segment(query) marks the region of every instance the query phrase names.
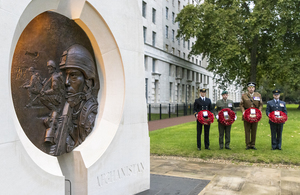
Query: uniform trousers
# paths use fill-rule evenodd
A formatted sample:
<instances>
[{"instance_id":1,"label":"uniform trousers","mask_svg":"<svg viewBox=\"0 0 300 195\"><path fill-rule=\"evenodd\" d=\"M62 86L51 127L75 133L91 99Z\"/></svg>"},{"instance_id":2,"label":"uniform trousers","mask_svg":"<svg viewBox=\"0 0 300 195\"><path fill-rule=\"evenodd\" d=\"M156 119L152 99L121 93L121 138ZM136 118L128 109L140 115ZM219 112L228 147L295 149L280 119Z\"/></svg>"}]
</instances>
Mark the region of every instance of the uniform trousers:
<instances>
[{"instance_id":1,"label":"uniform trousers","mask_svg":"<svg viewBox=\"0 0 300 195\"><path fill-rule=\"evenodd\" d=\"M245 137L246 146L253 147L255 146L256 136L257 129L258 123L250 123L246 121L244 121Z\"/></svg>"},{"instance_id":2,"label":"uniform trousers","mask_svg":"<svg viewBox=\"0 0 300 195\"><path fill-rule=\"evenodd\" d=\"M220 148L223 148L224 144L224 132L225 134L225 147L227 147L228 148L230 144L230 137L231 125L227 126L223 125L219 122L218 124L219 134L219 144Z\"/></svg>"},{"instance_id":3,"label":"uniform trousers","mask_svg":"<svg viewBox=\"0 0 300 195\"><path fill-rule=\"evenodd\" d=\"M283 124L278 124L271 122L270 121L271 135L271 140L272 148L275 149L281 149L282 137Z\"/></svg>"},{"instance_id":4,"label":"uniform trousers","mask_svg":"<svg viewBox=\"0 0 300 195\"><path fill-rule=\"evenodd\" d=\"M205 149L209 148L209 135L210 125L205 125L201 124L197 119L197 147L201 149L201 138L202 130L202 126L204 126L204 137Z\"/></svg>"}]
</instances>

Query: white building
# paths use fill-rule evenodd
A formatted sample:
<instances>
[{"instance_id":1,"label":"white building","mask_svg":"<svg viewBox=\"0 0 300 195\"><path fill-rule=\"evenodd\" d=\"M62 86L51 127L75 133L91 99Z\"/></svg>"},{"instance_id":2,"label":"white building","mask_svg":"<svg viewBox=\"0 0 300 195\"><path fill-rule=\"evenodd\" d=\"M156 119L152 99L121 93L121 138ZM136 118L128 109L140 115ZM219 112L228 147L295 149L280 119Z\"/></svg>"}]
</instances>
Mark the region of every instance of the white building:
<instances>
[{"instance_id":1,"label":"white building","mask_svg":"<svg viewBox=\"0 0 300 195\"><path fill-rule=\"evenodd\" d=\"M218 88L218 85L213 77L213 73L206 70L207 64L206 59L202 60L202 55L187 57L196 39L185 40L181 39L176 39L177 31L179 25L174 21L177 15L184 6L190 3L198 3L198 1L190 0L142 0L143 33L144 37L144 56L145 76L146 100L148 104L181 103L193 103L198 96L198 90L201 88L207 88L207 95L214 103L221 98L220 92L224 90ZM241 98L241 87L231 86L227 89L229 93L229 98L235 102L239 102Z\"/></svg>"}]
</instances>

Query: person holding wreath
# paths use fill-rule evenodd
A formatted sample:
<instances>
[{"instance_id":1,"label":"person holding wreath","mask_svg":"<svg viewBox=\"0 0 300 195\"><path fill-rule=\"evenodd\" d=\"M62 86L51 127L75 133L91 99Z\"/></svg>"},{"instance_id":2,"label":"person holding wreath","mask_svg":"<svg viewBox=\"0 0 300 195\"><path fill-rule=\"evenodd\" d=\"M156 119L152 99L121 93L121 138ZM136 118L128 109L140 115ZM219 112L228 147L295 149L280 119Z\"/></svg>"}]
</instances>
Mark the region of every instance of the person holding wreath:
<instances>
[{"instance_id":1,"label":"person holding wreath","mask_svg":"<svg viewBox=\"0 0 300 195\"><path fill-rule=\"evenodd\" d=\"M218 100L216 103L215 111L215 115L218 120L219 138L219 142L220 150L223 149L224 143L224 132L225 134L225 149L231 150L230 146L229 148L230 142L230 137L231 125L230 123L234 121L236 118L236 109L235 109L233 101L228 99L228 92L226 91L224 91L220 94L222 95L222 99ZM231 122L227 124L224 123L224 118L228 120L227 121L231 120ZM219 114L221 114L222 119L219 118Z\"/></svg>"},{"instance_id":2,"label":"person holding wreath","mask_svg":"<svg viewBox=\"0 0 300 195\"><path fill-rule=\"evenodd\" d=\"M210 117L208 116L210 113L214 119L213 114L211 114L212 111L211 101L209 98L205 97L206 93L206 89L200 89L200 98L196 99L194 105L194 114L197 120L198 118L198 113L201 111L205 110L203 116L204 118ZM202 126L204 126L204 135L205 149L210 150L209 145L209 136L210 124L207 125L203 124L200 123L198 119L197 122L197 146L198 150L201 150L201 142ZM209 113L207 112L208 110L209 112Z\"/></svg>"},{"instance_id":3,"label":"person holding wreath","mask_svg":"<svg viewBox=\"0 0 300 195\"><path fill-rule=\"evenodd\" d=\"M287 118L287 112L286 105L284 101L279 100L280 96L280 90L275 90L274 89L273 94L274 99L267 102L266 114L269 118L269 122L271 131L271 138L272 150L277 150L275 149L281 150L282 139L282 135L283 125L285 121ZM275 121L279 118L280 119L285 118L285 120L279 121L280 120ZM283 112L284 114L281 113Z\"/></svg>"},{"instance_id":4,"label":"person holding wreath","mask_svg":"<svg viewBox=\"0 0 300 195\"><path fill-rule=\"evenodd\" d=\"M254 93L256 84L254 82L250 82L246 85L248 86L247 91L248 89L248 93L243 94L242 97L240 104L240 108L243 114L242 120L244 121L245 137L246 146L246 150L251 149L258 150L255 146L256 139L256 135L258 123L258 121L250 122L246 120L245 119L245 111L250 108L254 108L250 110L255 112L256 108L259 113L251 113L252 116L256 116L260 115L261 118L261 112L263 107L263 103L261 98L261 94L257 93L259 92L255 92Z\"/></svg>"}]
</instances>

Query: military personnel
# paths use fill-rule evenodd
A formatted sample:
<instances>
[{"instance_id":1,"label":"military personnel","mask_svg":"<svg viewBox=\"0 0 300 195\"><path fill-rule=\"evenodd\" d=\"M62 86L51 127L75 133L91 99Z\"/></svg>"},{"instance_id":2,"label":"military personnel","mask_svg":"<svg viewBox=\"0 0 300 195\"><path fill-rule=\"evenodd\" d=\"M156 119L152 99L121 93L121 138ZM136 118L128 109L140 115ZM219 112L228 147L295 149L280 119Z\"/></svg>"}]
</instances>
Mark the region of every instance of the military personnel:
<instances>
[{"instance_id":1,"label":"military personnel","mask_svg":"<svg viewBox=\"0 0 300 195\"><path fill-rule=\"evenodd\" d=\"M277 150L275 149L281 150L282 141L282 137L283 123L280 124L274 123L270 120L269 121L271 132L271 138L272 150ZM280 96L280 90L275 90L274 89L273 94L274 99L270 101L267 102L266 114L269 118L269 114L274 111L281 111L287 114L287 112L286 105L284 101L279 100Z\"/></svg>"},{"instance_id":2,"label":"military personnel","mask_svg":"<svg viewBox=\"0 0 300 195\"><path fill-rule=\"evenodd\" d=\"M229 148L230 142L230 137L231 125L227 126L224 125L219 122L219 120L218 120L219 138L219 143L220 149L223 149L224 143L224 131L225 133L225 149L231 150L230 146ZM223 91L221 95L222 95L222 99L221 99L216 102L216 106L215 113L217 119L218 119L218 115L221 110L225 108L229 108L230 109L236 113L236 109L235 109L233 101L228 99L228 93L227 91Z\"/></svg>"},{"instance_id":3,"label":"military personnel","mask_svg":"<svg viewBox=\"0 0 300 195\"><path fill-rule=\"evenodd\" d=\"M209 98L205 97L206 93L206 89L200 89L200 98L196 99L194 105L194 114L196 118L197 119L198 113L199 111L203 110L207 110L211 112L212 112L211 101ZM204 126L204 135L205 149L210 150L209 145L209 135L210 125L203 125L197 120L197 145L198 150L201 150L201 142L202 126Z\"/></svg>"},{"instance_id":4,"label":"military personnel","mask_svg":"<svg viewBox=\"0 0 300 195\"><path fill-rule=\"evenodd\" d=\"M256 84L254 82L250 82L246 85L248 86L247 91L248 89L248 93L243 94L242 97L240 104L240 108L243 114L244 114L245 110L249 108L256 108L262 111L263 103L262 104L261 94L257 93L259 92L255 92L254 93ZM246 150L251 149L257 150L257 148L255 146L256 138L256 134L257 130L258 122L254 123L250 123L244 120L244 116L242 119L244 121L245 137L246 146Z\"/></svg>"}]
</instances>

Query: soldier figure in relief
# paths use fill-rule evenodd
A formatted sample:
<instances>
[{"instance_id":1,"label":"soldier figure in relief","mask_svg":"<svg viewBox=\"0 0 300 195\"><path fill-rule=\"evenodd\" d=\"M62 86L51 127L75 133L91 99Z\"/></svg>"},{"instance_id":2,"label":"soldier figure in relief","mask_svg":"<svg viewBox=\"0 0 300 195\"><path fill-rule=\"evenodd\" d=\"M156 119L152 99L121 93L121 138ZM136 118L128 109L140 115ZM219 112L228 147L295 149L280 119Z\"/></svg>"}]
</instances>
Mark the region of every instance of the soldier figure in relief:
<instances>
[{"instance_id":1,"label":"soldier figure in relief","mask_svg":"<svg viewBox=\"0 0 300 195\"><path fill-rule=\"evenodd\" d=\"M22 87L28 90L28 94L30 101L30 103L25 107L30 107L34 101L36 96L40 93L40 91L42 88L42 83L41 78L37 72L35 71L34 67L30 67L28 70L31 76L29 82L28 81L24 83Z\"/></svg>"},{"instance_id":2,"label":"soldier figure in relief","mask_svg":"<svg viewBox=\"0 0 300 195\"><path fill-rule=\"evenodd\" d=\"M70 47L63 53L62 58L60 65L60 69L65 71L66 75L65 84L67 96L66 95L67 101L64 109L70 109L69 114L71 119L68 125L69 126L68 133L66 140L66 151L69 152L73 150L77 146L83 142L92 130L94 125L95 118L97 113L98 105L96 98L92 93L95 83L96 72L95 65L94 61L92 56L87 49L80 45L76 44Z\"/></svg>"},{"instance_id":3,"label":"soldier figure in relief","mask_svg":"<svg viewBox=\"0 0 300 195\"><path fill-rule=\"evenodd\" d=\"M63 78L61 73L56 72L56 65L54 61L50 59L47 63L47 65L48 73L52 76L45 82L41 91L40 92L40 100L42 104L50 110L51 110L50 116L48 117L44 120L44 124L46 127L45 140L44 140L46 143L55 144L55 128L57 121L58 116L59 118L60 106L61 102L64 95L64 89Z\"/></svg>"}]
</instances>

